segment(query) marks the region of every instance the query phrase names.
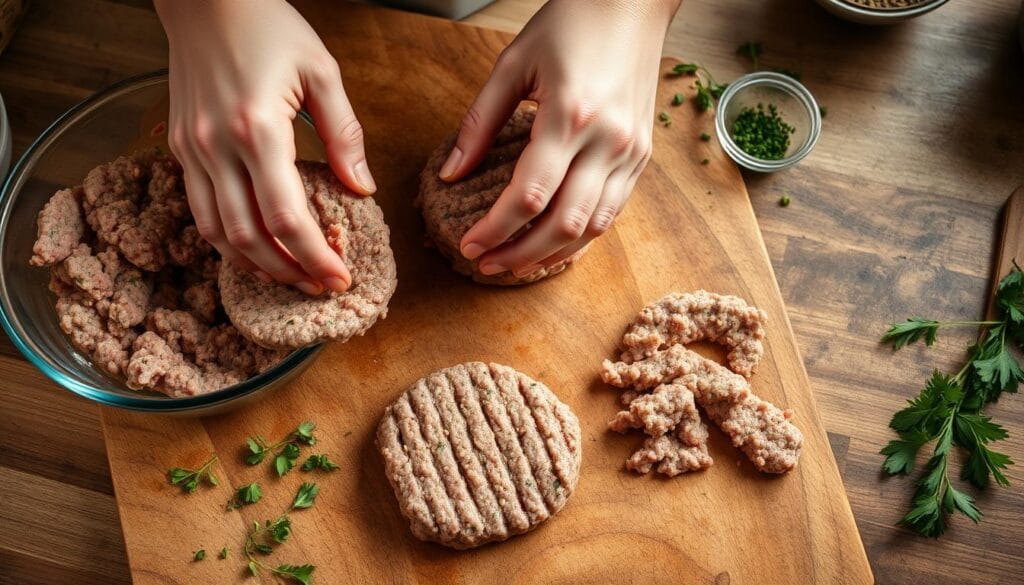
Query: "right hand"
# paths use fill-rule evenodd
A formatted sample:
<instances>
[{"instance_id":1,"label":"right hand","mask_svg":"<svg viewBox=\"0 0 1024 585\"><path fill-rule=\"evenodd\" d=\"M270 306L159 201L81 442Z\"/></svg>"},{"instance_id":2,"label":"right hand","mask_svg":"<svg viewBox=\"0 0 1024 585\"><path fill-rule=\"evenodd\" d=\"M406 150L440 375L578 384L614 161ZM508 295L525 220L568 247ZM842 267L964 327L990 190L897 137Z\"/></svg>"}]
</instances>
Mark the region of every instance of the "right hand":
<instances>
[{"instance_id":1,"label":"right hand","mask_svg":"<svg viewBox=\"0 0 1024 585\"><path fill-rule=\"evenodd\" d=\"M364 196L377 190L366 161L361 127L344 92L339 67L308 23L285 0L214 0L199 2L156 0L156 7L168 36L170 51L169 85L170 91L169 144L184 169L187 196L199 232L230 262L257 275L263 282L281 281L314 296L326 288L340 293L351 285L351 275L337 251L331 248L308 208L306 194L295 164L296 152L292 122L304 105L314 117L317 131L326 146L330 166L347 187Z\"/></svg>"}]
</instances>

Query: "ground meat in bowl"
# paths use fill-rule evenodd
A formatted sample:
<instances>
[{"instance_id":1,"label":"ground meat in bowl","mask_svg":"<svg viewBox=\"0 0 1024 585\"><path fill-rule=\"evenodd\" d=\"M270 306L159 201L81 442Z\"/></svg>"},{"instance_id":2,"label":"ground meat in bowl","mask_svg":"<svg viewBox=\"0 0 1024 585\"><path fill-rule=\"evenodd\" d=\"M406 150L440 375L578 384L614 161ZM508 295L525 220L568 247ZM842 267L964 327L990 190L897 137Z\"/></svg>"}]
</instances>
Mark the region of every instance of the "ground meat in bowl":
<instances>
[{"instance_id":1,"label":"ground meat in bowl","mask_svg":"<svg viewBox=\"0 0 1024 585\"><path fill-rule=\"evenodd\" d=\"M288 353L261 348L239 335L220 307L218 283L219 257L210 245L199 238L186 204L181 168L173 158L144 151L100 166L89 173L83 186L58 191L44 207L37 220L38 234L30 264L50 267L50 289L56 296L57 321L75 348L100 369L123 380L129 388L151 390L178 397L209 393L242 381L270 368Z\"/></svg>"}]
</instances>

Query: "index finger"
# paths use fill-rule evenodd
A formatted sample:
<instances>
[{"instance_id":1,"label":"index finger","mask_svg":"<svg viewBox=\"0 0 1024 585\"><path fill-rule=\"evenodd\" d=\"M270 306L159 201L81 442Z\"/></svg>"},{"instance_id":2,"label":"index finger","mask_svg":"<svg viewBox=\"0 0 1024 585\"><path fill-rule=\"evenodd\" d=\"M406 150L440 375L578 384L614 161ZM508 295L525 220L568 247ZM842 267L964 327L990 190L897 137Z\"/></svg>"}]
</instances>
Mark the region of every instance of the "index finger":
<instances>
[{"instance_id":1,"label":"index finger","mask_svg":"<svg viewBox=\"0 0 1024 585\"><path fill-rule=\"evenodd\" d=\"M471 260L504 243L529 222L542 213L547 207L564 178L575 153L572 149L568 148L555 136L541 133L539 137L529 142L516 164L511 181L488 212L465 234L460 244L462 255Z\"/></svg>"},{"instance_id":2,"label":"index finger","mask_svg":"<svg viewBox=\"0 0 1024 585\"><path fill-rule=\"evenodd\" d=\"M290 123L284 122L277 127L272 128L256 141L258 148L246 149L242 156L252 180L256 198L263 221L267 229L283 246L307 273L335 292L344 292L352 282L350 272L337 252L329 245L319 223L310 215L304 186L295 163L294 135Z\"/></svg>"}]
</instances>

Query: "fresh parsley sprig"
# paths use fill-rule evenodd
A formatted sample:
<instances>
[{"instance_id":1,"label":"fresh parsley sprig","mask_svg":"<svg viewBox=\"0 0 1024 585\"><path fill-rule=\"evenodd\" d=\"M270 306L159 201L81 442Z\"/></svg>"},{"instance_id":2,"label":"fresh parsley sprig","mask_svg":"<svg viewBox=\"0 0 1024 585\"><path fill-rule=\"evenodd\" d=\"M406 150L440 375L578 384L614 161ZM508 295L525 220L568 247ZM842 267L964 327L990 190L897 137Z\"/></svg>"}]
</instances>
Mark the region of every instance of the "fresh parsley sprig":
<instances>
[{"instance_id":1,"label":"fresh parsley sprig","mask_svg":"<svg viewBox=\"0 0 1024 585\"><path fill-rule=\"evenodd\" d=\"M312 508L320 488L314 483L306 482L300 486L291 505L285 513L274 519L265 521L262 525L258 522L253 522L253 527L247 535L243 550L248 560L248 569L253 576L257 576L261 570L269 571L276 576L297 581L306 585L310 584L315 566L310 564L298 565L282 564L274 566L263 563L256 555L268 555L274 552L275 547L286 542L291 534L291 521L288 515L292 510Z\"/></svg>"},{"instance_id":2,"label":"fresh parsley sprig","mask_svg":"<svg viewBox=\"0 0 1024 585\"><path fill-rule=\"evenodd\" d=\"M332 462L326 454L313 454L315 455L310 455L301 467L301 470L307 472L319 469L330 472L339 469L339 466Z\"/></svg>"},{"instance_id":3,"label":"fresh parsley sprig","mask_svg":"<svg viewBox=\"0 0 1024 585\"><path fill-rule=\"evenodd\" d=\"M244 506L257 503L262 497L262 491L259 483L254 481L237 489L232 497L226 504L226 511L238 509Z\"/></svg>"},{"instance_id":4,"label":"fresh parsley sprig","mask_svg":"<svg viewBox=\"0 0 1024 585\"><path fill-rule=\"evenodd\" d=\"M701 113L712 107L715 100L721 97L729 84L718 84L708 69L696 63L679 63L674 66L669 75L676 77L687 75L692 75L697 77L693 85L697 91L694 102ZM674 94L673 99L673 105L681 105L686 97L682 94Z\"/></svg>"},{"instance_id":5,"label":"fresh parsley sprig","mask_svg":"<svg viewBox=\"0 0 1024 585\"><path fill-rule=\"evenodd\" d=\"M1024 370L1009 351L1009 344L1024 345L1024 274L1015 262L1014 267L1000 282L996 292L996 312L999 320L968 322L945 322L913 317L902 323L893 324L881 339L898 349L921 340L929 346L935 343L940 327L971 325L985 328L978 342L968 349L968 362L952 377L935 371L920 393L892 417L889 425L900 435L881 450L884 471L890 475L911 473L918 451L934 440L935 446L922 477L918 482L912 509L899 521L924 536L938 537L946 530L949 514L958 511L977 523L982 515L972 498L952 485L949 475L949 454L953 444L966 451L969 456L961 469L960 478L979 488L986 488L992 479L1004 486L1009 484L1004 471L1013 462L1008 456L993 449L990 444L1008 438L1007 431L982 413L984 406L1006 392L1016 392L1018 384L1024 381Z\"/></svg>"},{"instance_id":6,"label":"fresh parsley sprig","mask_svg":"<svg viewBox=\"0 0 1024 585\"><path fill-rule=\"evenodd\" d=\"M275 470L279 476L283 476L293 468L300 455L299 444L316 445L316 439L313 433L316 427L315 423L307 421L302 423L293 431L280 440L271 444L263 436L248 437L246 441L249 452L245 461L250 465L258 465L264 460L267 454L276 452L273 461Z\"/></svg>"},{"instance_id":7,"label":"fresh parsley sprig","mask_svg":"<svg viewBox=\"0 0 1024 585\"><path fill-rule=\"evenodd\" d=\"M167 474L168 481L171 485L180 486L183 492L188 493L195 492L200 484L204 482L212 486L217 486L219 482L216 476L212 473L211 468L218 459L218 455L214 455L196 470L179 467L175 467L169 470Z\"/></svg>"}]
</instances>

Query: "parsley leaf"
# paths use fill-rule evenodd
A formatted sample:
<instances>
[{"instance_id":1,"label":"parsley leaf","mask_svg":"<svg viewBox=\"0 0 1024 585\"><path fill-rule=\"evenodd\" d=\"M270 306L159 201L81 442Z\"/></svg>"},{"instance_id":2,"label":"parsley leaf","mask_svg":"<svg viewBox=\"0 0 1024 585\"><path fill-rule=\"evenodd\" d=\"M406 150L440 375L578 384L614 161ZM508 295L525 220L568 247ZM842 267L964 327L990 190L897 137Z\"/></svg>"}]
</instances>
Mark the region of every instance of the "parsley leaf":
<instances>
[{"instance_id":1,"label":"parsley leaf","mask_svg":"<svg viewBox=\"0 0 1024 585\"><path fill-rule=\"evenodd\" d=\"M214 455L196 470L179 467L175 467L167 471L167 478L170 484L181 488L184 493L192 493L196 491L201 483L205 482L212 486L217 486L219 483L216 477L211 470L212 465L218 460L218 456Z\"/></svg>"},{"instance_id":2,"label":"parsley leaf","mask_svg":"<svg viewBox=\"0 0 1024 585\"><path fill-rule=\"evenodd\" d=\"M201 561L205 559L206 553L204 549L200 549L193 552L193 561Z\"/></svg>"},{"instance_id":3,"label":"parsley leaf","mask_svg":"<svg viewBox=\"0 0 1024 585\"><path fill-rule=\"evenodd\" d=\"M917 452L921 447L933 438L928 433L920 430L913 430L903 435L900 439L889 441L891 442L879 452L887 456L883 464L884 470L890 475L909 473L913 468Z\"/></svg>"},{"instance_id":4,"label":"parsley leaf","mask_svg":"<svg viewBox=\"0 0 1024 585\"><path fill-rule=\"evenodd\" d=\"M892 343L893 349L897 350L918 340L923 336L928 347L935 343L938 329L940 326L940 322L916 317L910 317L905 322L892 324L889 329L882 338L883 343Z\"/></svg>"},{"instance_id":5,"label":"parsley leaf","mask_svg":"<svg viewBox=\"0 0 1024 585\"><path fill-rule=\"evenodd\" d=\"M700 67L697 63L679 63L674 66L670 74L675 76L688 75L692 75L696 74Z\"/></svg>"},{"instance_id":6,"label":"parsley leaf","mask_svg":"<svg viewBox=\"0 0 1024 585\"><path fill-rule=\"evenodd\" d=\"M248 505L256 503L262 498L262 492L258 482L253 482L237 489L233 497L228 501L226 509L229 511L235 509Z\"/></svg>"},{"instance_id":7,"label":"parsley leaf","mask_svg":"<svg viewBox=\"0 0 1024 585\"><path fill-rule=\"evenodd\" d=\"M321 469L325 471L333 471L339 469L339 466L332 462L326 454L313 454L315 455L310 455L301 467L301 470L307 472L317 469Z\"/></svg>"},{"instance_id":8,"label":"parsley leaf","mask_svg":"<svg viewBox=\"0 0 1024 585\"><path fill-rule=\"evenodd\" d=\"M291 508L293 509L304 508L308 508L312 507L319 492L319 488L315 483L305 482L299 487Z\"/></svg>"}]
</instances>

